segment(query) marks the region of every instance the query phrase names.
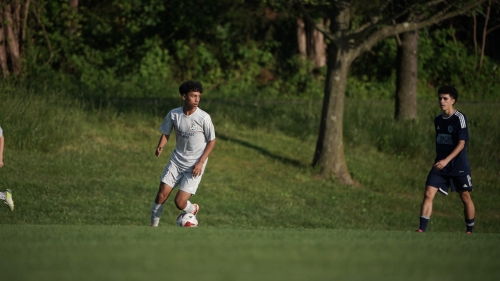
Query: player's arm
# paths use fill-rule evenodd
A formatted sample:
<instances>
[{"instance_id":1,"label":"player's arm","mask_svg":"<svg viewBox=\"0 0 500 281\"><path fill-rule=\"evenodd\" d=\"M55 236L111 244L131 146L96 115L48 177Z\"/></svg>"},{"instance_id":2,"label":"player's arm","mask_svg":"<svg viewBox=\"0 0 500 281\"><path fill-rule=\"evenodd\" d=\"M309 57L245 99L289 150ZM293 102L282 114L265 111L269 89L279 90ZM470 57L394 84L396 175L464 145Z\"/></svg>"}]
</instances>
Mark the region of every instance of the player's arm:
<instances>
[{"instance_id":1,"label":"player's arm","mask_svg":"<svg viewBox=\"0 0 500 281\"><path fill-rule=\"evenodd\" d=\"M162 134L160 137L155 153L155 154L157 157L161 155L163 148L167 143L169 138L169 135Z\"/></svg>"},{"instance_id":2,"label":"player's arm","mask_svg":"<svg viewBox=\"0 0 500 281\"><path fill-rule=\"evenodd\" d=\"M2 136L4 135L0 136L0 168L3 167L4 163L3 162L3 158L4 142L4 136Z\"/></svg>"},{"instance_id":3,"label":"player's arm","mask_svg":"<svg viewBox=\"0 0 500 281\"><path fill-rule=\"evenodd\" d=\"M439 170L443 169L450 161L454 158L464 149L465 145L465 140L459 140L458 144L455 148L446 158L439 161L434 164L434 168L438 169Z\"/></svg>"},{"instance_id":4,"label":"player's arm","mask_svg":"<svg viewBox=\"0 0 500 281\"><path fill-rule=\"evenodd\" d=\"M208 141L204 151L200 159L195 165L193 168L192 175L195 177L200 175L203 169L203 166L205 162L209 156L215 146L216 140L217 139L212 139L214 140Z\"/></svg>"}]
</instances>

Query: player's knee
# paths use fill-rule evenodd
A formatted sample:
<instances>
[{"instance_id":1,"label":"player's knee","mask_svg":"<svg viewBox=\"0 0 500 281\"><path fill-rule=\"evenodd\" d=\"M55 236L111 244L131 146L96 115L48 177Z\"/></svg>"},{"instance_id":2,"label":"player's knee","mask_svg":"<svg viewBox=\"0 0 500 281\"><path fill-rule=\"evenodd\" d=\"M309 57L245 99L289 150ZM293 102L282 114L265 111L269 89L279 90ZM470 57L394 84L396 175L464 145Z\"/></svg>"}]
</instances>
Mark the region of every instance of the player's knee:
<instances>
[{"instance_id":1,"label":"player's knee","mask_svg":"<svg viewBox=\"0 0 500 281\"><path fill-rule=\"evenodd\" d=\"M424 199L427 200L433 200L433 199L435 195L435 191L434 193L431 189L427 189L424 194Z\"/></svg>"},{"instance_id":2,"label":"player's knee","mask_svg":"<svg viewBox=\"0 0 500 281\"><path fill-rule=\"evenodd\" d=\"M463 203L470 203L472 200L469 192L460 192L460 194L459 195Z\"/></svg>"}]
</instances>

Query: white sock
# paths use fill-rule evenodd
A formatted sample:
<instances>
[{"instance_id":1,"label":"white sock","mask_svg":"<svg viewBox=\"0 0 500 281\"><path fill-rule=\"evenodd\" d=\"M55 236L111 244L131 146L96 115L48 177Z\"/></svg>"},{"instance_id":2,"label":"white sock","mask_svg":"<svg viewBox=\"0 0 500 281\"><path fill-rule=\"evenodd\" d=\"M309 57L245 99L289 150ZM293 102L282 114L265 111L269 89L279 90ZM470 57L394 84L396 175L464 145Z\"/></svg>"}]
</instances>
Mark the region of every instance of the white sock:
<instances>
[{"instance_id":1,"label":"white sock","mask_svg":"<svg viewBox=\"0 0 500 281\"><path fill-rule=\"evenodd\" d=\"M5 192L0 192L0 200L5 200L6 197Z\"/></svg>"},{"instance_id":2,"label":"white sock","mask_svg":"<svg viewBox=\"0 0 500 281\"><path fill-rule=\"evenodd\" d=\"M162 213L164 205L162 204L158 204L155 202L153 202L151 213L151 226L157 227L159 223L160 217Z\"/></svg>"},{"instance_id":3,"label":"white sock","mask_svg":"<svg viewBox=\"0 0 500 281\"><path fill-rule=\"evenodd\" d=\"M188 199L186 208L183 209L183 211L185 211L187 213L194 213L195 209L194 205L193 205Z\"/></svg>"}]
</instances>

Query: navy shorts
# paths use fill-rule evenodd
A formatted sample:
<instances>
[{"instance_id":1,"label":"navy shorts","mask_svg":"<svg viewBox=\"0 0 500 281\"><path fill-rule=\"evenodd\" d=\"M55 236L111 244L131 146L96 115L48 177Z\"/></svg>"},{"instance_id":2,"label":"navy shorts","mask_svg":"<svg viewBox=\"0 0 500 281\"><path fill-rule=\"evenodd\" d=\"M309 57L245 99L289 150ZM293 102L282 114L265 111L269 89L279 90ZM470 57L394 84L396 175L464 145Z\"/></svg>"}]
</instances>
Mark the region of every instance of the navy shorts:
<instances>
[{"instance_id":1,"label":"navy shorts","mask_svg":"<svg viewBox=\"0 0 500 281\"><path fill-rule=\"evenodd\" d=\"M448 190L450 187L452 192L467 191L472 192L473 189L472 184L471 175L451 176L441 174L439 171L433 168L429 173L426 182L426 186L431 186L437 188L439 192L443 194L448 195Z\"/></svg>"}]
</instances>

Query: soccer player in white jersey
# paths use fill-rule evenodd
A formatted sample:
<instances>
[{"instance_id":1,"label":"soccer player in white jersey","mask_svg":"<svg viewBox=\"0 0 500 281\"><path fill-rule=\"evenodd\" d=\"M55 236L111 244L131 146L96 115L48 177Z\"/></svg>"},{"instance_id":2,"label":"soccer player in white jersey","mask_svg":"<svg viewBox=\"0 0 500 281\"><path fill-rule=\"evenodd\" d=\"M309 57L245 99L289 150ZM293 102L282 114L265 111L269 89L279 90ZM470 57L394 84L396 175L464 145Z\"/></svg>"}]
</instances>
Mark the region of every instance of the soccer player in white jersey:
<instances>
[{"instance_id":1,"label":"soccer player in white jersey","mask_svg":"<svg viewBox=\"0 0 500 281\"><path fill-rule=\"evenodd\" d=\"M438 91L438 98L440 107L443 112L434 119L434 126L436 134L436 156L432 167L428 175L426 182L426 188L421 208L420 224L418 232L425 232L432 212L433 200L437 192L447 195L449 186L453 192L457 192L463 204L466 228L466 234L472 234L474 224L475 208L470 193L473 189L471 175L471 171L467 155L467 143L469 139L469 135L466 117L463 113L457 110L453 107L458 99L458 92L453 86L443 86Z\"/></svg>"},{"instance_id":2,"label":"soccer player in white jersey","mask_svg":"<svg viewBox=\"0 0 500 281\"><path fill-rule=\"evenodd\" d=\"M190 80L185 82L180 85L179 90L183 100L183 106L172 110L168 113L160 127L161 134L155 153L156 156L160 156L169 139L173 128L176 133L176 146L164 171L160 179L160 183L158 192L152 206L151 215L151 226L157 227L163 210L163 205L174 188L178 187L178 191L175 198L175 204L178 209L188 213L197 214L200 208L197 204L192 204L189 200L191 196L195 194L202 177L205 168L207 164L208 158L216 143L214 127L209 114L198 107L203 89L200 82Z\"/></svg>"},{"instance_id":3,"label":"soccer player in white jersey","mask_svg":"<svg viewBox=\"0 0 500 281\"><path fill-rule=\"evenodd\" d=\"M8 205L11 211L15 210L14 209L14 204L11 191L8 188L5 192L0 192L0 200L1 200L5 201L3 202ZM3 158L4 144L4 140L3 131L1 127L0 128L0 167L1 169L4 165Z\"/></svg>"}]
</instances>

